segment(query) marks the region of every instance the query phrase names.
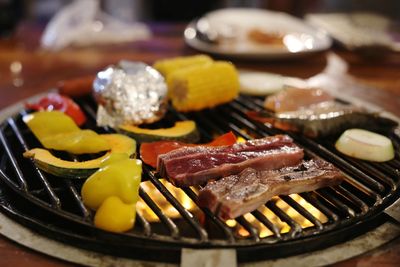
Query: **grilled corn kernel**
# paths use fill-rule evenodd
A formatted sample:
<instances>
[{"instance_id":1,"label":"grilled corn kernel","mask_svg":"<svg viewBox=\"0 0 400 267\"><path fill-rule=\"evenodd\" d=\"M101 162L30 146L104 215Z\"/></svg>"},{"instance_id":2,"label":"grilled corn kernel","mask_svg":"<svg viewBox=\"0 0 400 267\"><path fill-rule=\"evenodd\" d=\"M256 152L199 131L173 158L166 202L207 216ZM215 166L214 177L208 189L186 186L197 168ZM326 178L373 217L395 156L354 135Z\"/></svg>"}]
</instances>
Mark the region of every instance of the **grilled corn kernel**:
<instances>
[{"instance_id":1,"label":"grilled corn kernel","mask_svg":"<svg viewBox=\"0 0 400 267\"><path fill-rule=\"evenodd\" d=\"M153 66L156 69L166 78L173 72L180 69L192 66L208 64L212 63L213 61L209 56L205 55L197 55L195 56L179 57L168 59L156 61Z\"/></svg>"},{"instance_id":2,"label":"grilled corn kernel","mask_svg":"<svg viewBox=\"0 0 400 267\"><path fill-rule=\"evenodd\" d=\"M173 106L179 111L194 111L213 107L217 105L231 101L238 95L239 85L238 74L233 64L228 62L221 61L210 64L207 64L199 66L194 66L172 72L167 79L168 86L170 91L170 96Z\"/></svg>"}]
</instances>

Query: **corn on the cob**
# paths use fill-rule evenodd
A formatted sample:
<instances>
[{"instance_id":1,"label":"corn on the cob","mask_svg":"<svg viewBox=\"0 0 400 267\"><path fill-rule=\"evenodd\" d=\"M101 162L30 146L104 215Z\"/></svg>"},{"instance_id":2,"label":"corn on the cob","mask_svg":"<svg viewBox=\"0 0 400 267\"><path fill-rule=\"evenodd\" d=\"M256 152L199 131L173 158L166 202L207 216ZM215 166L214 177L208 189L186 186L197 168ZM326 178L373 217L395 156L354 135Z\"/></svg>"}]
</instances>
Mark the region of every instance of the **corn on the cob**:
<instances>
[{"instance_id":1,"label":"corn on the cob","mask_svg":"<svg viewBox=\"0 0 400 267\"><path fill-rule=\"evenodd\" d=\"M169 93L173 106L179 111L194 111L212 107L232 100L238 95L239 85L238 74L233 64L221 61L199 66L190 67L180 70L178 70L170 74L167 81L170 92Z\"/></svg>"},{"instance_id":2,"label":"corn on the cob","mask_svg":"<svg viewBox=\"0 0 400 267\"><path fill-rule=\"evenodd\" d=\"M179 57L168 59L161 60L157 61L152 65L156 69L166 78L173 72L180 69L192 66L207 64L209 64L213 62L212 58L206 55L194 55L196 56Z\"/></svg>"}]
</instances>

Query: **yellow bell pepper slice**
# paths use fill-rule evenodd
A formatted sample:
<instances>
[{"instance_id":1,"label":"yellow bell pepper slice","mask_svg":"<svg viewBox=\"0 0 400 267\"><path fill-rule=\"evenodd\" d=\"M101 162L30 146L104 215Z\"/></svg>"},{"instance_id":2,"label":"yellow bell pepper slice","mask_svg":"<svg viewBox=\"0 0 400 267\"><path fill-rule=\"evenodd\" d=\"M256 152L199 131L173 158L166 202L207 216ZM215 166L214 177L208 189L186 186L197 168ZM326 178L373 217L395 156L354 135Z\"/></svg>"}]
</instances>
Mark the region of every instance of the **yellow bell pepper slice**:
<instances>
[{"instance_id":1,"label":"yellow bell pepper slice","mask_svg":"<svg viewBox=\"0 0 400 267\"><path fill-rule=\"evenodd\" d=\"M81 131L76 131L57 134L56 135L46 136L41 139L41 143L48 149L60 150L68 152L75 154L96 153L103 151L110 150L111 147L107 140L100 135L95 132L91 130L79 130Z\"/></svg>"},{"instance_id":2,"label":"yellow bell pepper slice","mask_svg":"<svg viewBox=\"0 0 400 267\"><path fill-rule=\"evenodd\" d=\"M104 167L113 163L131 158L131 155L126 154L128 153L115 152L113 153L111 153L101 161L100 166L100 167Z\"/></svg>"},{"instance_id":3,"label":"yellow bell pepper slice","mask_svg":"<svg viewBox=\"0 0 400 267\"><path fill-rule=\"evenodd\" d=\"M87 179L84 184L81 191L82 199L85 205L92 209L98 209L105 199L111 196L118 196L125 204L132 204L137 203L139 186L141 179L142 167L142 163L140 160L132 159L124 159L119 161L113 162L101 168Z\"/></svg>"},{"instance_id":4,"label":"yellow bell pepper slice","mask_svg":"<svg viewBox=\"0 0 400 267\"><path fill-rule=\"evenodd\" d=\"M133 226L135 221L136 215L136 209L135 204L127 204L122 201L119 197L111 196L105 199L97 211L94 218L94 225L98 228L108 231L115 232L124 232L130 230Z\"/></svg>"},{"instance_id":5,"label":"yellow bell pepper slice","mask_svg":"<svg viewBox=\"0 0 400 267\"><path fill-rule=\"evenodd\" d=\"M62 112L58 111L39 111L23 116L23 120L34 134L41 142L44 137L46 137L58 134L76 131L80 131L80 129L73 120Z\"/></svg>"},{"instance_id":6,"label":"yellow bell pepper slice","mask_svg":"<svg viewBox=\"0 0 400 267\"><path fill-rule=\"evenodd\" d=\"M110 144L102 136L91 130L81 130L70 117L59 111L39 111L27 115L23 117L24 121L45 148L69 152L74 154L97 153L103 151L110 150Z\"/></svg>"}]
</instances>

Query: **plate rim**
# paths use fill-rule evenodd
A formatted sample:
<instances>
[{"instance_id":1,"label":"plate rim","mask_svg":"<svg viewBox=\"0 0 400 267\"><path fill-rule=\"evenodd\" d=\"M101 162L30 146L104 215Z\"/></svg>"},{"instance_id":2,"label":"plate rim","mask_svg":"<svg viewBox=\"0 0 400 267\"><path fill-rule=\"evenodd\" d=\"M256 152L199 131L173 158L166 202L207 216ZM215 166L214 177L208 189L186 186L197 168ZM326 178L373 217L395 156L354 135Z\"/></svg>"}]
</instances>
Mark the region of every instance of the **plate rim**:
<instances>
[{"instance_id":1,"label":"plate rim","mask_svg":"<svg viewBox=\"0 0 400 267\"><path fill-rule=\"evenodd\" d=\"M292 52L285 50L272 52L248 51L228 51L228 50L219 48L219 47L202 41L196 37L188 38L186 32L190 29L195 32L195 28L194 25L199 18L190 21L184 30L183 35L186 44L194 49L211 54L235 58L252 59L274 59L293 58L325 51L332 47L333 41L328 33L311 25L304 20L283 12L276 12L268 10L263 10L252 8L228 8L224 9L220 9L208 12L201 17L205 17L213 12L216 12L226 10L255 10L273 14L283 14L301 23L306 27L313 31L312 37L315 39L322 38L327 43L317 48L301 50L296 52Z\"/></svg>"}]
</instances>

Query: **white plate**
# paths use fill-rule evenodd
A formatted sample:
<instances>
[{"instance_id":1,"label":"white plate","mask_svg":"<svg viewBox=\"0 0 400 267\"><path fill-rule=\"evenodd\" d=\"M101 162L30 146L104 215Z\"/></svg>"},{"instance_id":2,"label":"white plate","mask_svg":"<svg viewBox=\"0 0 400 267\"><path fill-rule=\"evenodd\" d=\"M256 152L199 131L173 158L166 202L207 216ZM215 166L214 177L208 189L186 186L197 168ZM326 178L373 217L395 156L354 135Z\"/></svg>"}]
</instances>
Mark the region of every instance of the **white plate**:
<instances>
[{"instance_id":1,"label":"white plate","mask_svg":"<svg viewBox=\"0 0 400 267\"><path fill-rule=\"evenodd\" d=\"M214 11L209 13L204 16L210 29L220 35L228 32L234 38L230 39L226 39L218 44L214 44L203 41L196 37L196 21L192 21L185 30L184 35L185 40L188 45L198 50L209 53L239 58L246 58L255 59L260 58L265 59L284 58L293 57L325 50L329 48L332 42L329 36L324 32L316 29L306 24L301 20L284 13L248 8L230 8ZM249 31L256 29L263 32L283 35L283 41L284 45L268 44L251 41L248 37Z\"/></svg>"},{"instance_id":2,"label":"white plate","mask_svg":"<svg viewBox=\"0 0 400 267\"><path fill-rule=\"evenodd\" d=\"M371 47L371 50L374 46L378 47L382 46L395 51L400 52L400 40L396 40L396 34L400 31L395 26L395 22L384 16L373 13L359 12L353 13L335 13L309 14L304 18L309 24L323 30L350 50L366 47Z\"/></svg>"}]
</instances>

